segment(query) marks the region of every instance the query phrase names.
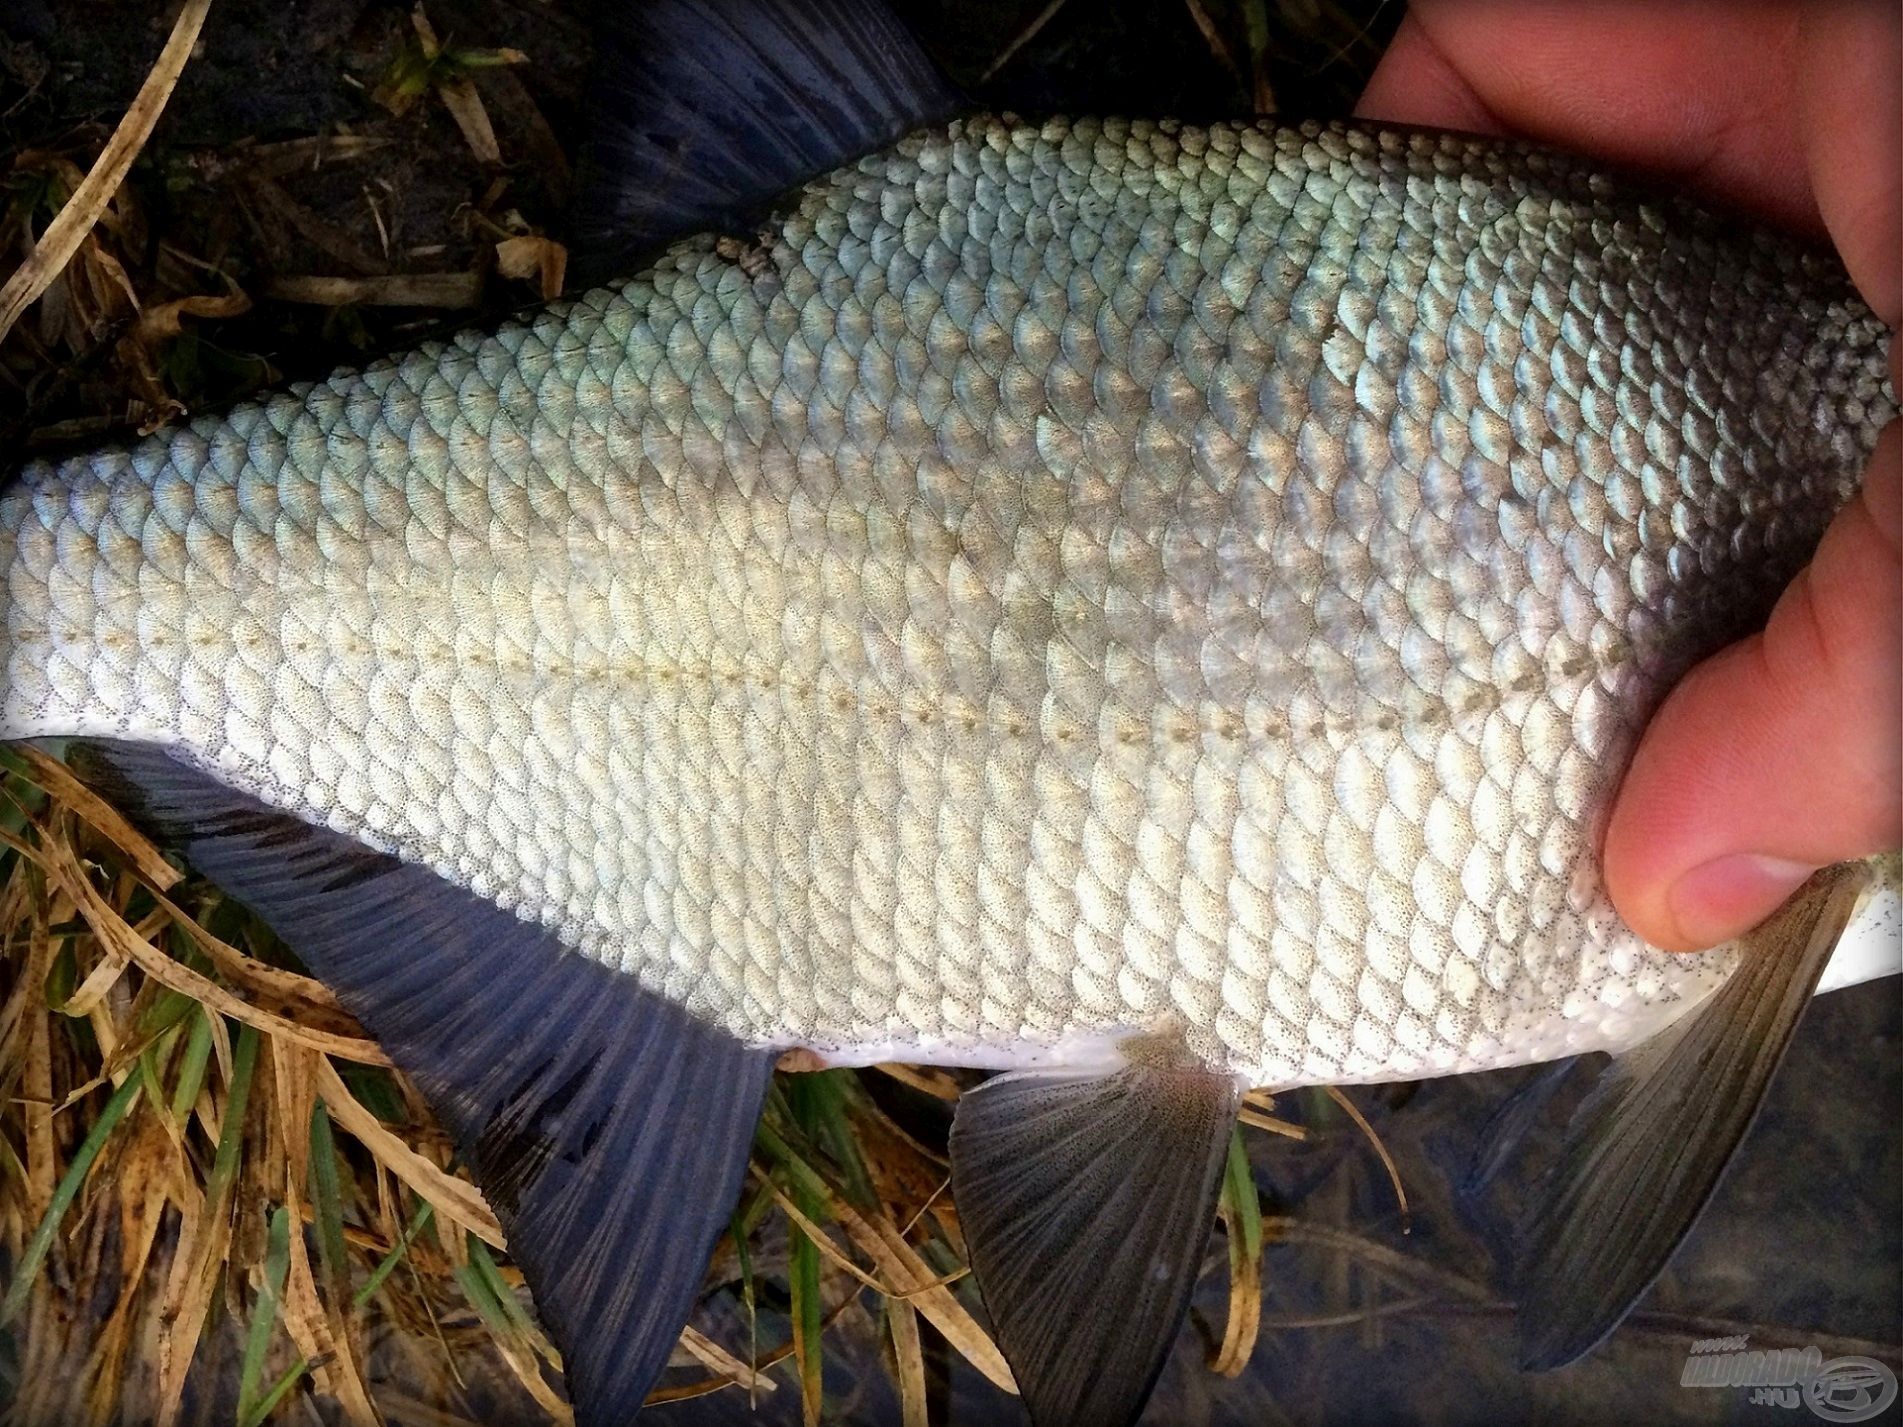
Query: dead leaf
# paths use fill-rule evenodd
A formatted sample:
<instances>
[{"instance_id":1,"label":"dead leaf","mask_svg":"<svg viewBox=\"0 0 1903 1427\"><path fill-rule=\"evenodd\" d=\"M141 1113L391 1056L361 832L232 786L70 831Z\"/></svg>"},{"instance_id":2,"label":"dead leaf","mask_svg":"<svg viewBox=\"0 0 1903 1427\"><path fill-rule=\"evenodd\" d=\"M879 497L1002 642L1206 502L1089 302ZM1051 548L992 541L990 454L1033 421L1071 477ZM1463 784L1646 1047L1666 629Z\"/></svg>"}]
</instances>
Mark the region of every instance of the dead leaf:
<instances>
[{"instance_id":1,"label":"dead leaf","mask_svg":"<svg viewBox=\"0 0 1903 1427\"><path fill-rule=\"evenodd\" d=\"M44 868L74 900L76 908L103 945L134 960L148 976L206 1006L263 1031L358 1063L389 1066L389 1059L373 1041L306 1028L241 999L134 934L93 889L68 848L61 844L33 850L8 838L7 842Z\"/></svg>"},{"instance_id":2,"label":"dead leaf","mask_svg":"<svg viewBox=\"0 0 1903 1427\"><path fill-rule=\"evenodd\" d=\"M320 1059L316 1067L316 1090L334 1120L364 1145L386 1168L435 1207L436 1212L473 1232L478 1238L497 1248L506 1249L506 1238L499 1222L475 1186L448 1173L409 1147L352 1096L333 1066Z\"/></svg>"},{"instance_id":3,"label":"dead leaf","mask_svg":"<svg viewBox=\"0 0 1903 1427\"><path fill-rule=\"evenodd\" d=\"M534 282L543 301L551 301L560 296L564 284L568 254L563 244L542 236L518 236L505 239L496 245L497 269L504 278Z\"/></svg>"},{"instance_id":4,"label":"dead leaf","mask_svg":"<svg viewBox=\"0 0 1903 1427\"><path fill-rule=\"evenodd\" d=\"M57 760L31 745L20 745L18 752L28 765L35 783L45 792L74 811L117 846L147 880L160 890L171 889L183 876L166 861L154 845L121 814L106 803Z\"/></svg>"}]
</instances>

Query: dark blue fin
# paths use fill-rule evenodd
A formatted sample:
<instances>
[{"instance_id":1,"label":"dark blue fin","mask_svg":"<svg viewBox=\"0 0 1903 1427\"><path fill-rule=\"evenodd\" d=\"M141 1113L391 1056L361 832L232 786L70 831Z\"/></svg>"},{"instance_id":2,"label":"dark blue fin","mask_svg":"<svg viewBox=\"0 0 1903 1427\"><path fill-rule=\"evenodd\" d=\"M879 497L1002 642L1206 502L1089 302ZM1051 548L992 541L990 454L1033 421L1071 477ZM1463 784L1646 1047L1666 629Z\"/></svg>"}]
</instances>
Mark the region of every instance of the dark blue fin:
<instances>
[{"instance_id":1,"label":"dark blue fin","mask_svg":"<svg viewBox=\"0 0 1903 1427\"><path fill-rule=\"evenodd\" d=\"M1124 1427L1139 1415L1182 1323L1208 1240L1239 1096L1233 1078L1196 1070L1135 1065L1104 1077L1026 1073L998 1077L966 1093L958 1104L950 1141L953 1194L979 1287L1034 1427Z\"/></svg>"},{"instance_id":2,"label":"dark blue fin","mask_svg":"<svg viewBox=\"0 0 1903 1427\"><path fill-rule=\"evenodd\" d=\"M694 1305L714 1245L736 1199L773 1059L640 989L633 980L562 948L550 934L435 876L266 807L147 745L86 741L68 749L75 770L184 851L197 869L254 909L340 998L425 1092L503 1222L541 1313L563 1351L570 1396L585 1427L625 1424L639 1409Z\"/></svg>"},{"instance_id":3,"label":"dark blue fin","mask_svg":"<svg viewBox=\"0 0 1903 1427\"><path fill-rule=\"evenodd\" d=\"M1532 1371L1560 1367L1579 1359L1606 1338L1656 1280L1710 1198L1752 1121L1832 950L1852 915L1870 874L1860 865L1842 864L1819 872L1773 917L1742 940L1739 969L1705 1005L1613 1062L1573 1117L1564 1154L1552 1180L1555 1191L1528 1226L1529 1251L1521 1272L1520 1330L1523 1365Z\"/></svg>"},{"instance_id":4,"label":"dark blue fin","mask_svg":"<svg viewBox=\"0 0 1903 1427\"><path fill-rule=\"evenodd\" d=\"M1459 1185L1462 1196L1471 1201L1480 1199L1539 1122L1561 1088L1584 1057L1570 1056L1543 1066L1501 1100L1478 1134L1466 1174Z\"/></svg>"},{"instance_id":5,"label":"dark blue fin","mask_svg":"<svg viewBox=\"0 0 1903 1427\"><path fill-rule=\"evenodd\" d=\"M718 229L748 236L759 213L789 190L929 123L949 118L963 102L883 0L603 0L598 6L597 98L572 237L587 278L606 278L641 254L685 234Z\"/></svg>"}]
</instances>

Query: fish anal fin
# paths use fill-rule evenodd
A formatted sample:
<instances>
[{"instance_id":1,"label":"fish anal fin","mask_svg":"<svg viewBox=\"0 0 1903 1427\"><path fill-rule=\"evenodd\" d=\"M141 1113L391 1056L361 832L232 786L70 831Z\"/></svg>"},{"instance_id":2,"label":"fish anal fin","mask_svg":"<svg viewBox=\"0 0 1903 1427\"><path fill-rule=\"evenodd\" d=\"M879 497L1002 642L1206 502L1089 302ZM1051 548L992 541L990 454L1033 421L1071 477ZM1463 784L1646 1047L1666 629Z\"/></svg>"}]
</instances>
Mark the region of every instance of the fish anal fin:
<instances>
[{"instance_id":1,"label":"fish anal fin","mask_svg":"<svg viewBox=\"0 0 1903 1427\"><path fill-rule=\"evenodd\" d=\"M585 1427L621 1427L637 1413L695 1303L714 1244L736 1200L772 1058L642 989L633 979L563 948L548 932L437 876L260 804L149 745L89 742L68 751L75 769L184 851L197 869L255 910L338 996L423 1090L502 1220L540 1311L563 1351L570 1396Z\"/></svg>"},{"instance_id":2,"label":"fish anal fin","mask_svg":"<svg viewBox=\"0 0 1903 1427\"><path fill-rule=\"evenodd\" d=\"M1123 1427L1139 1414L1182 1322L1208 1239L1239 1093L1233 1078L1197 1069L1135 1064L1102 1076L1018 1073L990 1080L961 1098L950 1137L953 1190L978 1284L1035 1427Z\"/></svg>"},{"instance_id":3,"label":"fish anal fin","mask_svg":"<svg viewBox=\"0 0 1903 1427\"><path fill-rule=\"evenodd\" d=\"M1739 968L1705 1004L1660 1034L1615 1059L1573 1117L1550 1195L1529 1223L1520 1280L1521 1360L1528 1369L1552 1369L1573 1362L1604 1340L1655 1281L1706 1205L1753 1119L1833 948L1855 909L1869 874L1861 865L1841 864L1818 872L1784 907L1741 942Z\"/></svg>"}]
</instances>

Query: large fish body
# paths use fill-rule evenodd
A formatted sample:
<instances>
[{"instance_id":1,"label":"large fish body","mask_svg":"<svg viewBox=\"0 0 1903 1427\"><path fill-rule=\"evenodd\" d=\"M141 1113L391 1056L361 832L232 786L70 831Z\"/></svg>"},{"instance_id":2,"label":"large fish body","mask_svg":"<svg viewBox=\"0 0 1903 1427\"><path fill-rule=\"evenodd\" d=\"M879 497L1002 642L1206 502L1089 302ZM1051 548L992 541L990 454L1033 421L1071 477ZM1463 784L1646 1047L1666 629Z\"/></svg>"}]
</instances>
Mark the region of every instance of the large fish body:
<instances>
[{"instance_id":1,"label":"large fish body","mask_svg":"<svg viewBox=\"0 0 1903 1427\"><path fill-rule=\"evenodd\" d=\"M86 733L154 743L266 803L442 874L742 1041L852 1062L894 1057L991 1066L1104 1066L1130 1037L1171 1037L1202 1064L1267 1087L1450 1073L1632 1044L1703 1000L1734 956L1668 957L1626 930L1602 890L1596 841L1634 735L1673 677L1759 616L1847 497L1892 405L1881 329L1829 258L1529 148L1380 128L972 119L926 130L808 186L757 234L680 242L632 280L120 447L27 467L0 500L0 738Z\"/></svg>"},{"instance_id":2,"label":"large fish body","mask_svg":"<svg viewBox=\"0 0 1903 1427\"><path fill-rule=\"evenodd\" d=\"M0 497L0 737L87 735L70 754L282 934L424 1090L502 1218L589 1427L632 1417L666 1361L736 1197L776 1052L798 1046L834 1063L896 1057L1018 1069L963 1094L950 1131L951 1187L975 1279L1035 1427L1122 1427L1135 1418L1180 1327L1208 1237L1243 1082L1273 1087L1455 1072L1633 1045L1582 1110L1523 1259L1523 1362L1550 1367L1589 1351L1655 1277L1736 1146L1859 889L1857 872L1829 870L1740 946L1689 959L1648 949L1623 926L1600 885L1600 828L1641 721L1690 662L1759 619L1846 499L1894 406L1881 327L1828 256L1529 147L1372 127L967 119L912 40L867 0L650 0L625 11L614 236L692 232L626 282L118 448L26 467ZM825 172L753 224L760 193Z\"/></svg>"}]
</instances>

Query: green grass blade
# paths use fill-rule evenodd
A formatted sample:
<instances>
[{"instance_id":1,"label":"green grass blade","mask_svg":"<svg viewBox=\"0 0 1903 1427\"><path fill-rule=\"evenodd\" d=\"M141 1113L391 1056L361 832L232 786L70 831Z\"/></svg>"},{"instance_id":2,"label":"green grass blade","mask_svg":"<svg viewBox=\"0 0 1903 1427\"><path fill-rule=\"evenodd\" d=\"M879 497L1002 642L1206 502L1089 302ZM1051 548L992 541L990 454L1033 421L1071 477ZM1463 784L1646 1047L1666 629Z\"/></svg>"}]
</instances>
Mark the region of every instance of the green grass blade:
<instances>
[{"instance_id":1,"label":"green grass blade","mask_svg":"<svg viewBox=\"0 0 1903 1427\"><path fill-rule=\"evenodd\" d=\"M865 1097L854 1071L841 1069L800 1075L796 1078L800 1093L794 1100L794 1114L810 1138L840 1170L845 1200L862 1211L876 1209L877 1199L849 1112L856 1099Z\"/></svg>"},{"instance_id":2,"label":"green grass blade","mask_svg":"<svg viewBox=\"0 0 1903 1427\"><path fill-rule=\"evenodd\" d=\"M258 1383L263 1371L289 1265L290 1214L287 1206L278 1205L269 1220L263 1282L253 1308L247 1334L240 1376L237 1421L241 1427L252 1421L256 1403L259 1399Z\"/></svg>"},{"instance_id":3,"label":"green grass blade","mask_svg":"<svg viewBox=\"0 0 1903 1427\"><path fill-rule=\"evenodd\" d=\"M819 1251L799 1225L789 1222L789 1277L795 1349L805 1422L811 1427L822 1419L822 1356L823 1308L821 1300ZM802 1213L809 1213L814 1206L796 1186L793 1192Z\"/></svg>"},{"instance_id":4,"label":"green grass blade","mask_svg":"<svg viewBox=\"0 0 1903 1427\"><path fill-rule=\"evenodd\" d=\"M1250 1261L1259 1261L1262 1253L1262 1224L1259 1199L1239 1124L1232 1132L1225 1167L1221 1201L1229 1222L1237 1228L1240 1250Z\"/></svg>"},{"instance_id":5,"label":"green grass blade","mask_svg":"<svg viewBox=\"0 0 1903 1427\"><path fill-rule=\"evenodd\" d=\"M243 1142L243 1124L254 1075L261 1037L254 1027L244 1023L240 1028L233 1047L233 1071L212 1168L205 1190L206 1202L222 1205L226 1193L236 1179Z\"/></svg>"},{"instance_id":6,"label":"green grass blade","mask_svg":"<svg viewBox=\"0 0 1903 1427\"><path fill-rule=\"evenodd\" d=\"M794 1185L823 1199L826 1192L825 1181L774 1128L763 1121L756 1131L756 1142L778 1164L787 1171L788 1176Z\"/></svg>"},{"instance_id":7,"label":"green grass blade","mask_svg":"<svg viewBox=\"0 0 1903 1427\"><path fill-rule=\"evenodd\" d=\"M240 1427L258 1427L269 1418L283 1399L308 1371L308 1362L301 1357L294 1365L286 1370L252 1407L239 1418Z\"/></svg>"},{"instance_id":8,"label":"green grass blade","mask_svg":"<svg viewBox=\"0 0 1903 1427\"><path fill-rule=\"evenodd\" d=\"M535 1336L535 1329L517 1297L504 1280L487 1244L472 1234L467 1236L469 1260L473 1270L483 1281L488 1293L518 1335L531 1342Z\"/></svg>"},{"instance_id":9,"label":"green grass blade","mask_svg":"<svg viewBox=\"0 0 1903 1427\"><path fill-rule=\"evenodd\" d=\"M141 1030L145 1035L157 1037L177 1026L200 1007L201 1003L191 997L167 988L161 988L141 1019Z\"/></svg>"},{"instance_id":10,"label":"green grass blade","mask_svg":"<svg viewBox=\"0 0 1903 1427\"><path fill-rule=\"evenodd\" d=\"M420 1233L430 1222L433 1216L433 1206L424 1201L399 1240L376 1266L353 1300L353 1307L361 1308L368 1304L384 1282L402 1260Z\"/></svg>"},{"instance_id":11,"label":"green grass blade","mask_svg":"<svg viewBox=\"0 0 1903 1427\"><path fill-rule=\"evenodd\" d=\"M736 1210L730 1224L730 1234L735 1247L739 1270L741 1302L748 1326L748 1363L759 1362L756 1288L745 1220L745 1203Z\"/></svg>"},{"instance_id":12,"label":"green grass blade","mask_svg":"<svg viewBox=\"0 0 1903 1427\"><path fill-rule=\"evenodd\" d=\"M367 1305L400 1262L423 1229L429 1224L433 1215L433 1207L425 1200L399 1240L384 1256L352 1299L353 1309L361 1309ZM256 1427L267 1418L283 1398L310 1369L309 1361L301 1356L272 1386L241 1420L241 1427Z\"/></svg>"},{"instance_id":13,"label":"green grass blade","mask_svg":"<svg viewBox=\"0 0 1903 1427\"><path fill-rule=\"evenodd\" d=\"M816 1427L823 1415L823 1318L820 1251L804 1230L789 1217L789 1277L796 1357L799 1373L804 1421L811 1427ZM850 1142L850 1128L844 1124L843 1100L834 1085L821 1084L824 1075L809 1074L790 1077L785 1098L795 1125L808 1142L822 1144L842 1128ZM784 1153L789 1167L803 1172L791 1175L790 1196L802 1215L816 1224L828 1218L830 1197L822 1176L787 1146Z\"/></svg>"},{"instance_id":14,"label":"green grass blade","mask_svg":"<svg viewBox=\"0 0 1903 1427\"><path fill-rule=\"evenodd\" d=\"M339 1158L328 1114L321 1099L312 1104L308 1188L320 1259L333 1303L341 1305L348 1288L349 1268L343 1229L342 1194L338 1168Z\"/></svg>"},{"instance_id":15,"label":"green grass blade","mask_svg":"<svg viewBox=\"0 0 1903 1427\"><path fill-rule=\"evenodd\" d=\"M171 1120L183 1127L202 1088L212 1049L212 1028L204 1007L196 1006L168 1108Z\"/></svg>"},{"instance_id":16,"label":"green grass blade","mask_svg":"<svg viewBox=\"0 0 1903 1427\"><path fill-rule=\"evenodd\" d=\"M175 1029L166 1029L141 1051L137 1058L138 1072L150 1104L161 1107L167 1102L162 1070L171 1057L177 1039Z\"/></svg>"},{"instance_id":17,"label":"green grass blade","mask_svg":"<svg viewBox=\"0 0 1903 1427\"><path fill-rule=\"evenodd\" d=\"M496 1285L498 1281L492 1273L485 1273L479 1263L473 1248L481 1242L465 1232L465 1240L471 1247L468 1262L455 1267L455 1277L467 1300L496 1338L506 1342L519 1340L521 1335L516 1323L516 1317L504 1303L505 1297L512 1302L512 1295L498 1296ZM493 1271L493 1260L489 1260L489 1268Z\"/></svg>"}]
</instances>

